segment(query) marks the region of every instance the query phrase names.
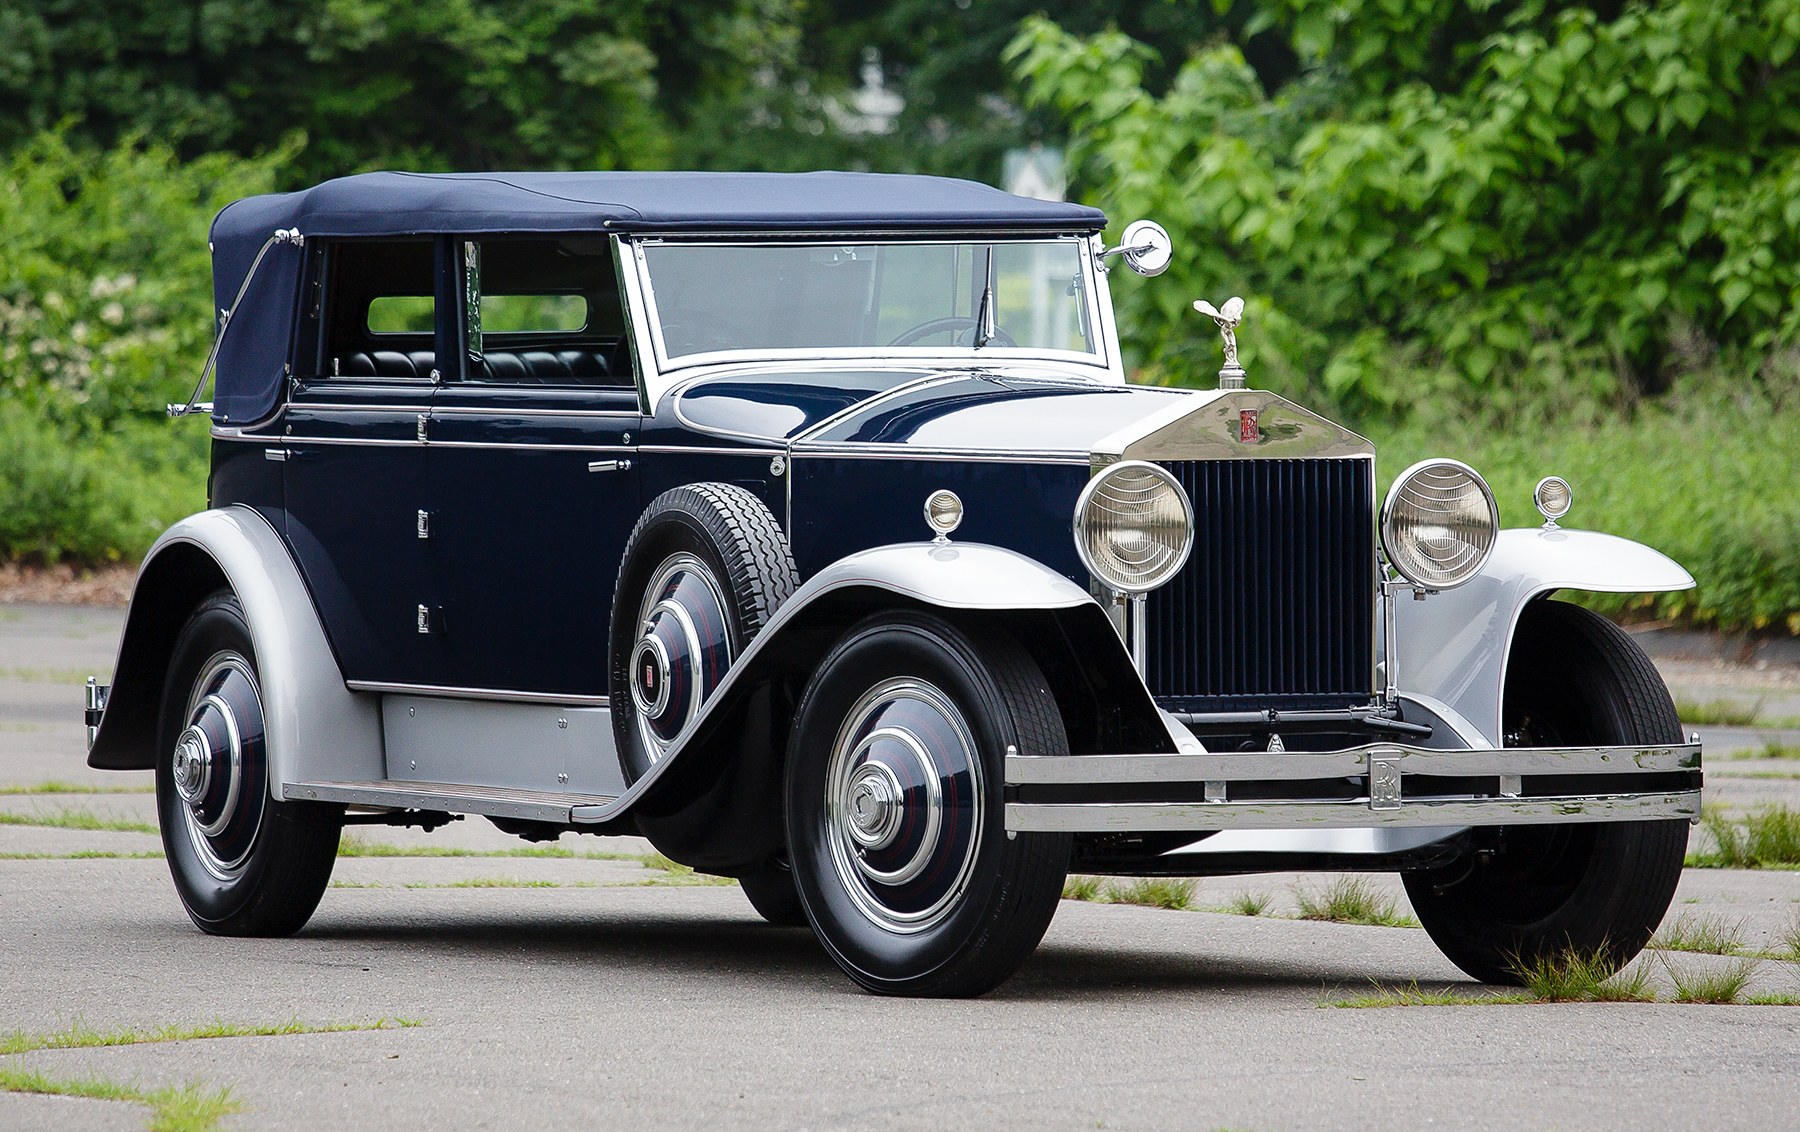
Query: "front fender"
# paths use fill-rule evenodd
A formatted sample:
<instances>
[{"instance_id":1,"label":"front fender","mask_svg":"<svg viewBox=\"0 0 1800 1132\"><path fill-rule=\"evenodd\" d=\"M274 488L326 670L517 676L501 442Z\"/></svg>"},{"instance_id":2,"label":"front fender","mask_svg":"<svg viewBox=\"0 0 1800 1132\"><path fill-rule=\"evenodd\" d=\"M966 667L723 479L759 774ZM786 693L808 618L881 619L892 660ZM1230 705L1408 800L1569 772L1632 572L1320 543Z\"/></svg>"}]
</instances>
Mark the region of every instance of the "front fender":
<instances>
[{"instance_id":1,"label":"front fender","mask_svg":"<svg viewBox=\"0 0 1800 1132\"><path fill-rule=\"evenodd\" d=\"M141 566L127 614L111 692L88 762L92 767L112 769L149 769L155 764L155 732L167 667L176 636L197 602L219 587L230 587L242 605L251 633L264 706L271 789L279 800L286 782L313 780L377 780L385 777L377 698L347 690L299 571L282 539L266 519L249 507L233 506L199 513L177 522L155 542Z\"/></svg>"},{"instance_id":2,"label":"front fender","mask_svg":"<svg viewBox=\"0 0 1800 1132\"><path fill-rule=\"evenodd\" d=\"M608 822L628 811L669 815L718 787L721 777L746 758L741 746L757 690L785 682L797 688L846 629L868 614L885 609L932 608L1013 634L1037 658L1055 692L1077 750L1107 744L1130 750L1172 749L1168 732L1104 611L1085 590L1044 565L1013 551L978 543L908 543L879 547L849 555L815 573L785 602L731 668L701 712L658 762L621 797L609 805L576 808L577 822Z\"/></svg>"},{"instance_id":3,"label":"front fender","mask_svg":"<svg viewBox=\"0 0 1800 1132\"><path fill-rule=\"evenodd\" d=\"M1694 587L1694 578L1672 559L1645 545L1604 533L1563 529L1513 529L1500 532L1493 554L1474 579L1457 588L1415 601L1403 594L1397 597L1395 679L1401 691L1431 697L1452 707L1475 726L1492 746L1502 746L1501 713L1507 663L1521 611L1530 600L1560 589L1606 592L1666 592Z\"/></svg>"}]
</instances>

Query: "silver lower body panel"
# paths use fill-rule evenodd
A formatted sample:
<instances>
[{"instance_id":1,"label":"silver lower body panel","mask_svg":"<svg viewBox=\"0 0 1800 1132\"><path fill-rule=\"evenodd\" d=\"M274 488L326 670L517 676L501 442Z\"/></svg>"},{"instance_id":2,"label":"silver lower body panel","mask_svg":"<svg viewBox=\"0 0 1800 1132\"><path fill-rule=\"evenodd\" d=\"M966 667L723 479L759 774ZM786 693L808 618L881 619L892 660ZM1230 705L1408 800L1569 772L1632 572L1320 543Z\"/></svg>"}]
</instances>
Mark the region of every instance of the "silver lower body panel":
<instances>
[{"instance_id":1,"label":"silver lower body panel","mask_svg":"<svg viewBox=\"0 0 1800 1132\"><path fill-rule=\"evenodd\" d=\"M326 801L364 807L437 811L570 824L575 807L612 807L617 800L610 796L409 781L345 782L290 783L285 790L287 799Z\"/></svg>"}]
</instances>

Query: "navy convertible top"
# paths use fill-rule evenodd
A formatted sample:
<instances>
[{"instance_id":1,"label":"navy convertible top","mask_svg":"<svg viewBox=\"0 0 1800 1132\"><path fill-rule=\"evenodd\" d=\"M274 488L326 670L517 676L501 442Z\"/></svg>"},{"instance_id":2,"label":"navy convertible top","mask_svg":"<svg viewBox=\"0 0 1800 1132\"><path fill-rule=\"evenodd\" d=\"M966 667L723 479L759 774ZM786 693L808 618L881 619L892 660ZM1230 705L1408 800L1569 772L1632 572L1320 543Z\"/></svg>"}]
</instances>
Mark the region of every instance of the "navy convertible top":
<instances>
[{"instance_id":1,"label":"navy convertible top","mask_svg":"<svg viewBox=\"0 0 1800 1132\"><path fill-rule=\"evenodd\" d=\"M581 172L452 173L375 172L335 179L306 190L241 199L222 210L211 227L216 310L230 309L254 260L276 229L295 229L305 237L391 236L501 232L913 232L957 228L1013 234L1098 231L1106 224L1103 212L1086 206L1018 197L972 181L912 175L830 172L801 173ZM297 302L302 253L292 242L271 245L220 348L214 416L220 423L245 424L273 410L291 347L292 316Z\"/></svg>"}]
</instances>

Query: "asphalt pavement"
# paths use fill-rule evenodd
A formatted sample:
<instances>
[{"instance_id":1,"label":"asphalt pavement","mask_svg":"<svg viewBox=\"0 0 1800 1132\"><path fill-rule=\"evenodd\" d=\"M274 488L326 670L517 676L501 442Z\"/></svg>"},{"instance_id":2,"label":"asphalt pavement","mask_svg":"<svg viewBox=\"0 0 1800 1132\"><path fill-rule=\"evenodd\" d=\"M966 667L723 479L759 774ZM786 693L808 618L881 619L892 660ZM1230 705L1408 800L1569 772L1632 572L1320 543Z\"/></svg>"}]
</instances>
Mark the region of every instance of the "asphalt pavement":
<instances>
[{"instance_id":1,"label":"asphalt pavement","mask_svg":"<svg viewBox=\"0 0 1800 1132\"><path fill-rule=\"evenodd\" d=\"M962 1002L890 1000L864 995L843 978L805 931L764 926L737 890L658 867L643 841L566 836L557 844L583 857L502 856L525 845L473 817L433 833L361 828L309 927L289 940L230 940L201 935L183 915L162 862L147 774L95 773L84 768L79 683L90 671L107 678L122 610L0 605L0 1051L80 1028L180 1040L190 1027L289 1028L300 1032L0 1053L0 1128L146 1128L151 1111L138 1103L9 1092L33 1071L53 1082L91 1079L148 1090L190 1083L234 1097L224 1128L796 1127L827 1128L1794 1127L1800 1008L1653 1004L1353 1006L1384 987L1480 995L1417 929L1299 921L1297 900L1333 878L1290 874L1201 881L1189 911L1065 901L1043 945L1018 976L990 997ZM1799 741L1800 677L1792 667L1665 655L1658 660L1681 700L1744 699L1779 726L1699 729L1708 744L1709 805L1800 804L1800 759L1769 754ZM1745 950L1776 952L1800 920L1800 871L1689 870L1671 912L1737 930ZM1640 961L1664 999L1681 977L1728 970L1740 959L1656 950ZM1750 991L1800 997L1800 964L1760 959ZM1409 909L1394 877L1368 876L1370 888L1402 918ZM1223 911L1242 894L1269 899L1259 917Z\"/></svg>"}]
</instances>

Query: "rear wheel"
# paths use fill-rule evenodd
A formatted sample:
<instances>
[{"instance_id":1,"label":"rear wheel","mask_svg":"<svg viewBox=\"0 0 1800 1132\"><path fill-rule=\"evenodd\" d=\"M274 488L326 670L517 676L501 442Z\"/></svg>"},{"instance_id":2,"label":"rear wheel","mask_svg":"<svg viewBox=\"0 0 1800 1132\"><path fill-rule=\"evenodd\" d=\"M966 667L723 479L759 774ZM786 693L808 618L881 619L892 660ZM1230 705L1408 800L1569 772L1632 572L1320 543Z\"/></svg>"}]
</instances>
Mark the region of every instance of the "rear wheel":
<instances>
[{"instance_id":1,"label":"rear wheel","mask_svg":"<svg viewBox=\"0 0 1800 1132\"><path fill-rule=\"evenodd\" d=\"M1066 834L1008 834L1004 827L1004 753L1008 747L1039 754L1066 753L1066 736L1046 684L1029 656L1008 640L973 638L934 615L879 615L854 628L821 664L799 707L787 758L786 805L789 854L802 904L820 940L847 975L872 992L929 996L979 995L1006 980L1036 947L1057 907L1071 846Z\"/></svg>"},{"instance_id":2,"label":"rear wheel","mask_svg":"<svg viewBox=\"0 0 1800 1132\"><path fill-rule=\"evenodd\" d=\"M258 671L245 617L235 595L220 591L199 604L178 636L166 680L160 716L156 790L162 837L175 886L191 919L206 932L225 935L280 936L299 930L317 907L334 866L342 820L342 807L310 802L276 802L271 797L266 733Z\"/></svg>"},{"instance_id":3,"label":"rear wheel","mask_svg":"<svg viewBox=\"0 0 1800 1132\"><path fill-rule=\"evenodd\" d=\"M1421 923L1451 962L1483 983L1518 984L1521 967L1566 952L1600 956L1617 968L1639 954L1667 911L1681 872L1689 834L1686 820L1503 827L1475 831L1472 853L1438 870L1405 874L1405 887ZM1610 745L1680 743L1681 729L1673 704L1653 664L1626 634L1597 614L1567 603L1544 600L1532 603L1523 613L1507 678L1503 724L1507 746Z\"/></svg>"}]
</instances>

